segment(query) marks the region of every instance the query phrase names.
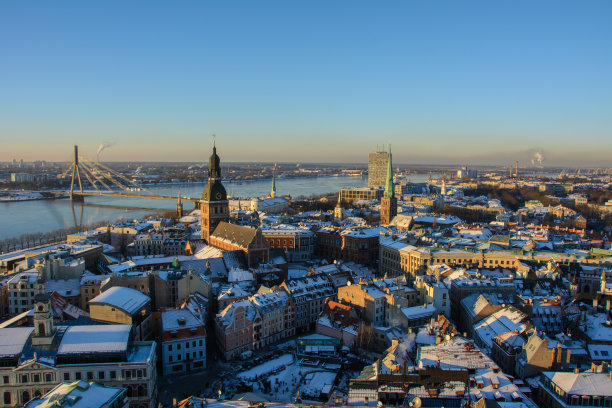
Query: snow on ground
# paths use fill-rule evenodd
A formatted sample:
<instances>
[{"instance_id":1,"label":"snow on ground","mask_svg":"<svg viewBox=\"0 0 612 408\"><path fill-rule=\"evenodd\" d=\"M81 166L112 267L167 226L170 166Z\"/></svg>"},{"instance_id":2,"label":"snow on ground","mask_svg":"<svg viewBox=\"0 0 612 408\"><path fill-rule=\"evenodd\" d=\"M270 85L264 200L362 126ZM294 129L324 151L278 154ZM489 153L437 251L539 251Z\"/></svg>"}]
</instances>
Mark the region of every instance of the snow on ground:
<instances>
[{"instance_id":1,"label":"snow on ground","mask_svg":"<svg viewBox=\"0 0 612 408\"><path fill-rule=\"evenodd\" d=\"M253 380L257 377L262 377L271 373L286 366L290 365L294 362L293 355L289 354L285 354L275 359L268 361L262 364L252 368L239 374L238 373L238 378L245 380Z\"/></svg>"},{"instance_id":2,"label":"snow on ground","mask_svg":"<svg viewBox=\"0 0 612 408\"><path fill-rule=\"evenodd\" d=\"M283 402L293 402L298 388L302 393L306 392L316 399L322 391L325 394L329 393L337 373L321 370L322 366L336 372L340 367L331 363L328 367L321 365L318 367L311 367L301 366L294 359L293 354L285 354L277 358L266 362L241 373L236 377L254 386L253 391L262 393L272 400Z\"/></svg>"},{"instance_id":3,"label":"snow on ground","mask_svg":"<svg viewBox=\"0 0 612 408\"><path fill-rule=\"evenodd\" d=\"M290 402L294 401L297 389L303 381L301 380L305 374L310 372L313 368L299 366L296 362L288 366L283 370L276 374L269 377L269 379L271 386L271 393L276 401Z\"/></svg>"},{"instance_id":4,"label":"snow on ground","mask_svg":"<svg viewBox=\"0 0 612 408\"><path fill-rule=\"evenodd\" d=\"M332 372L319 371L306 374L303 384L300 388L301 394L308 397L319 398L319 394L329 394L333 387L333 384L337 374Z\"/></svg>"}]
</instances>

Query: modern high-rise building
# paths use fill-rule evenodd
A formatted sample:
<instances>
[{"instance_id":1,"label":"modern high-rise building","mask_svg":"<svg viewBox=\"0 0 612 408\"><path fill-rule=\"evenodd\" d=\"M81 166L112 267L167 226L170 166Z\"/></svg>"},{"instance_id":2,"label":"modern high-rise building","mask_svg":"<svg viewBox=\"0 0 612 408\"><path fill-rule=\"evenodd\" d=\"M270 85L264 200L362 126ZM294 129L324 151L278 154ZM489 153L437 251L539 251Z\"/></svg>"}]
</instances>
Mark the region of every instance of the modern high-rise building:
<instances>
[{"instance_id":1,"label":"modern high-rise building","mask_svg":"<svg viewBox=\"0 0 612 408\"><path fill-rule=\"evenodd\" d=\"M368 187L384 187L386 182L387 171L389 156L388 152L384 151L377 151L369 154L368 169Z\"/></svg>"}]
</instances>

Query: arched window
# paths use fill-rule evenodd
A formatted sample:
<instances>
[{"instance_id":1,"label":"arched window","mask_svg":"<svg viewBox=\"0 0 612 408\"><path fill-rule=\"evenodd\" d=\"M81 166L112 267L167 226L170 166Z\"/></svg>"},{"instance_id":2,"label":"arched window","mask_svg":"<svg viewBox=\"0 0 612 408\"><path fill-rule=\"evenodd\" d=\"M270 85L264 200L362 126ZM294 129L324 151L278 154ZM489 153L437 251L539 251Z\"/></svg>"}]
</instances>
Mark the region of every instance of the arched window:
<instances>
[{"instance_id":1,"label":"arched window","mask_svg":"<svg viewBox=\"0 0 612 408\"><path fill-rule=\"evenodd\" d=\"M24 403L24 404L30 400L30 396L29 392L25 391L22 394L22 403Z\"/></svg>"},{"instance_id":2,"label":"arched window","mask_svg":"<svg viewBox=\"0 0 612 408\"><path fill-rule=\"evenodd\" d=\"M10 405L11 403L11 393L5 390L3 400L5 405Z\"/></svg>"}]
</instances>

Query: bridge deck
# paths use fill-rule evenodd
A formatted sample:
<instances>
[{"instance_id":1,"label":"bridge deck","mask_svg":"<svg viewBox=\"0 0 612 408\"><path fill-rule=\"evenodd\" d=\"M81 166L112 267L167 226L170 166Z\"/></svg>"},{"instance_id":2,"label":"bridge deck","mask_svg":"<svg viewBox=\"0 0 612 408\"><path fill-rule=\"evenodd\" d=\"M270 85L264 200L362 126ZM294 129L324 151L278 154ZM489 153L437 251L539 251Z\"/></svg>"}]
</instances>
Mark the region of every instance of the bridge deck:
<instances>
[{"instance_id":1,"label":"bridge deck","mask_svg":"<svg viewBox=\"0 0 612 408\"><path fill-rule=\"evenodd\" d=\"M122 193L100 192L76 192L76 191L72 194L79 196L104 197L127 198L150 199L157 200L176 201L178 200L176 196L149 195L136 194ZM200 202L200 199L193 198L181 197L181 201L188 202ZM53 194L62 195L70 195L70 192L53 192Z\"/></svg>"}]
</instances>

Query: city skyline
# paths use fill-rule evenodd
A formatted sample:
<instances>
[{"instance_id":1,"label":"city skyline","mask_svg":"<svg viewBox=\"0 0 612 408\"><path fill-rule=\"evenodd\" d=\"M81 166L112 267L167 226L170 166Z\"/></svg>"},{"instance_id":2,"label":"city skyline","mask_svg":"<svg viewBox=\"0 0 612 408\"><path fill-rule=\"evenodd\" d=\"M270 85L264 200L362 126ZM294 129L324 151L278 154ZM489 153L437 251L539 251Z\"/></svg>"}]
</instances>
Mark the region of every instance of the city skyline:
<instances>
[{"instance_id":1,"label":"city skyline","mask_svg":"<svg viewBox=\"0 0 612 408\"><path fill-rule=\"evenodd\" d=\"M441 6L394 2L376 6L363 2L256 3L119 3L3 4L0 8L0 32L5 63L0 68L0 88L5 96L0 102L1 162L13 159L67 161L72 144L79 144L84 153L94 158L99 145L107 141L117 143L101 154L104 161L205 161L213 132L227 162L324 162L365 163L367 154L383 143L392 142L396 164L429 164L508 165L518 160L528 166L536 153L542 153L544 166L610 166L612 95L611 4L602 1L583 4L540 2L445 4Z\"/></svg>"}]
</instances>

